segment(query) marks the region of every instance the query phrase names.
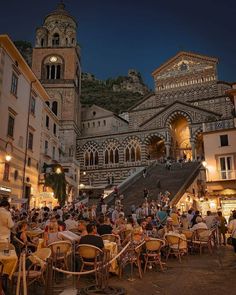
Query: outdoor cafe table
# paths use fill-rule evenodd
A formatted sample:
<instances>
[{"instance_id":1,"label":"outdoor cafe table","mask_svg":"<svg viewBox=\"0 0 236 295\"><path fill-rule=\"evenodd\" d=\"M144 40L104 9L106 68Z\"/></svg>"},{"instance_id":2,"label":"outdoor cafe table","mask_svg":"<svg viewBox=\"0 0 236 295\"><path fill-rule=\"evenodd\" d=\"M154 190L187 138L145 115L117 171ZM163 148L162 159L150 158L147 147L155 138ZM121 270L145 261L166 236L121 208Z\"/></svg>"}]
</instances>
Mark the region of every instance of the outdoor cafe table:
<instances>
[{"instance_id":1,"label":"outdoor cafe table","mask_svg":"<svg viewBox=\"0 0 236 295\"><path fill-rule=\"evenodd\" d=\"M8 275L10 280L12 276L15 271L17 266L18 258L16 253L15 250L9 250L9 254L5 254L4 251L0 251L0 261L2 262L3 266L3 273Z\"/></svg>"},{"instance_id":2,"label":"outdoor cafe table","mask_svg":"<svg viewBox=\"0 0 236 295\"><path fill-rule=\"evenodd\" d=\"M104 240L104 246L105 250L109 251L110 253L110 260L116 256L118 252L118 247L117 243L106 240ZM111 264L109 271L113 273L118 274L119 272L117 260L114 260Z\"/></svg>"},{"instance_id":3,"label":"outdoor cafe table","mask_svg":"<svg viewBox=\"0 0 236 295\"><path fill-rule=\"evenodd\" d=\"M76 234L70 231L62 231L58 233L59 237L63 239L64 240L68 240L72 242L79 242L80 238L81 237Z\"/></svg>"}]
</instances>

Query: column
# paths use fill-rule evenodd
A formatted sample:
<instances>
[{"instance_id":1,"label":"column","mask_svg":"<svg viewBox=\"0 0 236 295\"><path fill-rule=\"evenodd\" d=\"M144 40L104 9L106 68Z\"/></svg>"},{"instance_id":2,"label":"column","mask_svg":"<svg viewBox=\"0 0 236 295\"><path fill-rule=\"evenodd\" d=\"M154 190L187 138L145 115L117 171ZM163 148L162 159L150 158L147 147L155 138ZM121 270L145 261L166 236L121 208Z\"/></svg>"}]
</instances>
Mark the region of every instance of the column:
<instances>
[{"instance_id":1,"label":"column","mask_svg":"<svg viewBox=\"0 0 236 295\"><path fill-rule=\"evenodd\" d=\"M192 159L193 161L196 160L196 153L195 142L193 141L191 141L192 155Z\"/></svg>"},{"instance_id":2,"label":"column","mask_svg":"<svg viewBox=\"0 0 236 295\"><path fill-rule=\"evenodd\" d=\"M167 159L170 155L170 143L165 143L166 153L166 154Z\"/></svg>"}]
</instances>

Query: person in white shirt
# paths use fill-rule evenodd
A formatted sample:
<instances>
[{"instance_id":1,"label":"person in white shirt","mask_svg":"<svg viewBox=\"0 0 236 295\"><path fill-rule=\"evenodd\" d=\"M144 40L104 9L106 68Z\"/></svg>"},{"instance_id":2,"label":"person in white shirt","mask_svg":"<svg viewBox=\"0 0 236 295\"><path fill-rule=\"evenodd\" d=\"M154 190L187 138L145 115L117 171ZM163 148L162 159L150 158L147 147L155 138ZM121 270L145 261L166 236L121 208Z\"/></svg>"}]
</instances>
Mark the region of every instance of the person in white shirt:
<instances>
[{"instance_id":1,"label":"person in white shirt","mask_svg":"<svg viewBox=\"0 0 236 295\"><path fill-rule=\"evenodd\" d=\"M208 229L207 225L205 224L207 223L204 223L202 218L199 216L196 218L196 222L198 222L190 229L193 231L197 230L198 229Z\"/></svg>"},{"instance_id":2,"label":"person in white shirt","mask_svg":"<svg viewBox=\"0 0 236 295\"><path fill-rule=\"evenodd\" d=\"M234 218L229 222L228 229L229 233L231 234L232 240L232 244L234 248L234 252L236 253L236 211L234 211L233 214L232 218Z\"/></svg>"},{"instance_id":3,"label":"person in white shirt","mask_svg":"<svg viewBox=\"0 0 236 295\"><path fill-rule=\"evenodd\" d=\"M8 201L6 200L2 200L0 204L0 241L4 241L5 242L10 241L11 230L14 226L14 222L13 222L11 214L9 210L10 209L10 205Z\"/></svg>"},{"instance_id":4,"label":"person in white shirt","mask_svg":"<svg viewBox=\"0 0 236 295\"><path fill-rule=\"evenodd\" d=\"M73 216L71 215L70 214L66 220L65 219L66 229L69 230L78 228L78 222L74 220Z\"/></svg>"},{"instance_id":5,"label":"person in white shirt","mask_svg":"<svg viewBox=\"0 0 236 295\"><path fill-rule=\"evenodd\" d=\"M215 222L215 217L216 216L212 215L211 211L207 211L207 216L205 216L204 220L206 224L208 229L211 229L213 226Z\"/></svg>"}]
</instances>

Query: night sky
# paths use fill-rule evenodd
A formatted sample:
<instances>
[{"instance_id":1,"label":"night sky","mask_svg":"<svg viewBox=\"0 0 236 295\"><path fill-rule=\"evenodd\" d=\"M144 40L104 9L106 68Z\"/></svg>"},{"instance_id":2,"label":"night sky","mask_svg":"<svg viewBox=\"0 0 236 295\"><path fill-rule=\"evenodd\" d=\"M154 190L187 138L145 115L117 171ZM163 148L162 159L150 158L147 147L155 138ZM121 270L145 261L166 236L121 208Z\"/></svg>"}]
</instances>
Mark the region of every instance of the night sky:
<instances>
[{"instance_id":1,"label":"night sky","mask_svg":"<svg viewBox=\"0 0 236 295\"><path fill-rule=\"evenodd\" d=\"M218 69L219 79L232 82L236 80L236 23L235 19L236 13L236 0L200 0L196 1L178 0L166 1L151 0L65 0L66 8L78 20L78 41L82 49L82 65L83 71L92 72L100 79L104 79L118 75L126 75L129 68L134 68L141 72L148 87L153 87L151 72L161 64L181 50L191 51L218 57L220 61ZM58 0L12 0L10 1L1 1L0 12L0 33L8 33L13 40L26 40L34 43L35 28L41 26L44 16L55 9Z\"/></svg>"}]
</instances>

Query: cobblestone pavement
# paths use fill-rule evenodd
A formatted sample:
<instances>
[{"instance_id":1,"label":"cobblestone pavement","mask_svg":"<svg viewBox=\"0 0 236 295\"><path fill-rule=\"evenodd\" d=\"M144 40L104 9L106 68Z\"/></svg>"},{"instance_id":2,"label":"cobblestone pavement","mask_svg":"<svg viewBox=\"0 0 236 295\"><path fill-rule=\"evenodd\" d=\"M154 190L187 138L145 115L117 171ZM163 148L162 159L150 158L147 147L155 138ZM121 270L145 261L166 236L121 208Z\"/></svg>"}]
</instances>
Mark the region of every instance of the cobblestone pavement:
<instances>
[{"instance_id":1,"label":"cobblestone pavement","mask_svg":"<svg viewBox=\"0 0 236 295\"><path fill-rule=\"evenodd\" d=\"M138 273L136 268L134 275L135 280L132 282L128 280L129 276L129 269L125 274L122 279L117 278L117 276L110 276L109 285L122 287L126 290L126 294L131 295L141 294L156 295L158 294L163 295L206 295L210 294L219 295L225 294L230 295L236 295L236 258L230 246L222 247L216 252L212 256L207 253L190 255L183 258L182 263L179 263L177 259L170 257L167 263L167 269L163 272L153 269L147 271L142 280L138 279ZM72 289L76 284L75 279L73 283L72 278L68 277L66 279L60 280L60 284L54 286L54 295L75 295L76 291ZM81 286L85 286L93 283L93 278L85 277L81 279ZM29 292L31 294L37 294Z\"/></svg>"}]
</instances>

